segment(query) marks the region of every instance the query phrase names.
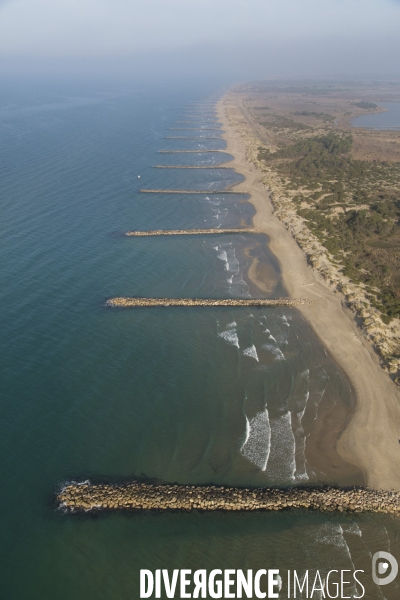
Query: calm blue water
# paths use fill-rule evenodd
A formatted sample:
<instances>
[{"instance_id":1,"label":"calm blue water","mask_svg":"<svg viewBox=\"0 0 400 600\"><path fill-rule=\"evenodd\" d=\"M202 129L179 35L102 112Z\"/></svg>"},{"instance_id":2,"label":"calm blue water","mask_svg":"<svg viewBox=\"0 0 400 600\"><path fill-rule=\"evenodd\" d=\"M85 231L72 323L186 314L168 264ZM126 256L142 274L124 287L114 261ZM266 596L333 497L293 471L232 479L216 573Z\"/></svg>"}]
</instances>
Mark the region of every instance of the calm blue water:
<instances>
[{"instance_id":1,"label":"calm blue water","mask_svg":"<svg viewBox=\"0 0 400 600\"><path fill-rule=\"evenodd\" d=\"M278 262L269 252L266 237L256 235L128 239L120 234L128 229L236 226L250 224L254 211L244 195L224 195L223 190L241 177L229 169L191 170L154 169L153 165L219 165L231 159L226 153L162 154L163 149L225 149L223 140L167 140L180 120L195 120L200 125L213 118L214 109L192 104L218 92L203 85L180 87L138 85L134 89L56 88L16 84L5 86L0 96L1 240L2 383L0 435L2 492L0 497L2 521L0 598L10 600L137 600L139 568L294 568L298 569L361 568L370 571L370 552L396 549L400 534L397 524L387 518L323 516L316 514L122 514L91 517L61 515L54 506L54 492L69 479L115 480L145 476L172 482L260 485L327 481L360 482L358 470L325 453L317 432L322 421L346 417L352 410L354 395L348 383L296 310L171 308L127 311L106 309L105 299L118 295L217 297L246 297L262 295L245 277L253 255L266 265L272 295L283 295ZM139 188L220 190L218 195L140 195ZM384 598L369 582L369 598ZM398 589L393 587L384 597L396 598Z\"/></svg>"},{"instance_id":2,"label":"calm blue water","mask_svg":"<svg viewBox=\"0 0 400 600\"><path fill-rule=\"evenodd\" d=\"M400 129L400 103L379 103L380 106L386 109L386 112L374 114L365 114L353 120L351 125L358 127L362 127L374 129Z\"/></svg>"}]
</instances>

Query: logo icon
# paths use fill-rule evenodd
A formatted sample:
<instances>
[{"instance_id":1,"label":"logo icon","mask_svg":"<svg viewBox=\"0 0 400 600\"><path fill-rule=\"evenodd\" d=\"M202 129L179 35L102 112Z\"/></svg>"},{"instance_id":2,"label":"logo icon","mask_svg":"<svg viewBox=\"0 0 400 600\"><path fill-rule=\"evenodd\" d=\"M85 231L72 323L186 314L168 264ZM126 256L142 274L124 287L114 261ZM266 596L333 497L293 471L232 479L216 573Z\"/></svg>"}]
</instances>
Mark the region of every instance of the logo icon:
<instances>
[{"instance_id":1,"label":"logo icon","mask_svg":"<svg viewBox=\"0 0 400 600\"><path fill-rule=\"evenodd\" d=\"M394 581L398 573L398 561L389 553L384 551L380 551L375 553L372 560L372 576L374 583L380 586L386 585Z\"/></svg>"}]
</instances>

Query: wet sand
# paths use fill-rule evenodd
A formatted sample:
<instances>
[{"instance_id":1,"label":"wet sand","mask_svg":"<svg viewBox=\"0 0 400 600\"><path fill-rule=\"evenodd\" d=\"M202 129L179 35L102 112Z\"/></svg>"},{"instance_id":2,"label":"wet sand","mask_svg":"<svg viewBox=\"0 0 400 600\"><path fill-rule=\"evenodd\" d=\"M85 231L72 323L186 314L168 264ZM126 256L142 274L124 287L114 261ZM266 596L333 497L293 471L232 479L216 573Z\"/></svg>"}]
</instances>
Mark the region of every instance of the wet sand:
<instances>
[{"instance_id":1,"label":"wet sand","mask_svg":"<svg viewBox=\"0 0 400 600\"><path fill-rule=\"evenodd\" d=\"M257 210L253 220L254 227L266 233L269 237L271 250L279 261L284 285L291 297L307 298L313 302L312 306L304 305L297 308L306 319L328 351L348 376L356 394L356 407L336 446L340 455L344 460L356 465L362 470L369 487L400 490L400 391L382 369L372 347L363 337L351 312L342 306L341 298L316 278L302 251L290 234L274 214L268 191L261 182L262 175L246 158L246 146L240 132L236 131L235 124L230 124L226 112L232 102L232 95L228 93L217 105L218 114L224 130L223 138L227 143L227 150L235 159L228 165L244 176L244 181L233 188L238 192L245 191L251 195L249 200ZM265 289L262 272L254 268L249 270L249 278L261 289Z\"/></svg>"}]
</instances>

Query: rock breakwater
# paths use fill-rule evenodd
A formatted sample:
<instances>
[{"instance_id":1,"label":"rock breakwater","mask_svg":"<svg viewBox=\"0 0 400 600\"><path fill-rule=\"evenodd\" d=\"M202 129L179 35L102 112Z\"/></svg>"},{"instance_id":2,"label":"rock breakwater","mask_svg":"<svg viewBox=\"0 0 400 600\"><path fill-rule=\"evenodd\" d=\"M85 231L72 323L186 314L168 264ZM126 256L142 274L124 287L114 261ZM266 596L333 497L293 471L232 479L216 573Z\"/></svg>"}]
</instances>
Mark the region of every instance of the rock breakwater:
<instances>
[{"instance_id":1,"label":"rock breakwater","mask_svg":"<svg viewBox=\"0 0 400 600\"><path fill-rule=\"evenodd\" d=\"M138 237L155 236L181 235L220 234L261 233L261 230L254 228L218 228L212 228L210 229L202 229L180 230L159 230L137 231L130 231L125 233L126 236L134 236Z\"/></svg>"},{"instance_id":2,"label":"rock breakwater","mask_svg":"<svg viewBox=\"0 0 400 600\"><path fill-rule=\"evenodd\" d=\"M215 124L219 122L218 118L215 119L211 121L201 121L200 123L195 121L176 121L177 124L183 124L198 125L202 126L201 125Z\"/></svg>"},{"instance_id":3,"label":"rock breakwater","mask_svg":"<svg viewBox=\"0 0 400 600\"><path fill-rule=\"evenodd\" d=\"M327 512L337 511L355 513L367 512L400 515L400 492L376 491L364 488L345 489L328 487L316 488L291 488L287 489L265 488L245 488L206 486L160 485L134 481L125 485L116 485L108 484L94 485L89 482L68 484L62 488L56 499L59 508L69 512L84 512L108 510L182 510L189 511L195 509L207 511L221 510L226 511L282 510L305 509Z\"/></svg>"},{"instance_id":4,"label":"rock breakwater","mask_svg":"<svg viewBox=\"0 0 400 600\"><path fill-rule=\"evenodd\" d=\"M170 194L205 194L209 195L220 194L247 194L246 190L238 192L233 190L183 190L161 189L139 189L140 193L150 193L157 194L161 193Z\"/></svg>"},{"instance_id":5,"label":"rock breakwater","mask_svg":"<svg viewBox=\"0 0 400 600\"><path fill-rule=\"evenodd\" d=\"M158 153L166 153L170 154L179 153L197 153L195 154L202 153L226 153L226 151L224 150L206 150L200 149L198 150L159 150Z\"/></svg>"},{"instance_id":6,"label":"rock breakwater","mask_svg":"<svg viewBox=\"0 0 400 600\"><path fill-rule=\"evenodd\" d=\"M199 126L191 128L187 127L180 127L170 128L167 130L172 131L222 131L219 127L217 128L211 128L209 127L207 128Z\"/></svg>"},{"instance_id":7,"label":"rock breakwater","mask_svg":"<svg viewBox=\"0 0 400 600\"><path fill-rule=\"evenodd\" d=\"M293 299L287 298L267 299L263 298L257 299L235 299L231 298L225 299L200 299L178 298L147 298L125 297L115 297L106 301L106 306L123 308L136 307L149 307L190 306L211 306L215 307L226 306L250 306L255 307L259 306L268 307L273 307L282 306L291 307L306 304L313 304L309 299Z\"/></svg>"},{"instance_id":8,"label":"rock breakwater","mask_svg":"<svg viewBox=\"0 0 400 600\"><path fill-rule=\"evenodd\" d=\"M226 169L230 167L224 166L212 166L214 165L206 166L196 166L176 165L154 165L153 168L162 169Z\"/></svg>"},{"instance_id":9,"label":"rock breakwater","mask_svg":"<svg viewBox=\"0 0 400 600\"><path fill-rule=\"evenodd\" d=\"M193 141L193 140L197 141L212 140L219 140L222 138L218 137L201 137L183 136L166 136L162 139L178 139L189 140Z\"/></svg>"}]
</instances>

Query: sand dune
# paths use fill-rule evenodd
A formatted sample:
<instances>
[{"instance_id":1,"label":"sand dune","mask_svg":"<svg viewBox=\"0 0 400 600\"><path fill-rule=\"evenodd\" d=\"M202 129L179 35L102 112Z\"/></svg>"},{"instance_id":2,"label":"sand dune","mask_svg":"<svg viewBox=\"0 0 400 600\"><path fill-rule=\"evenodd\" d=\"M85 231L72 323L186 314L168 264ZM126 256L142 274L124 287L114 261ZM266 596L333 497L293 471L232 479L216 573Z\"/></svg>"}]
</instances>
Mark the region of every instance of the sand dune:
<instances>
[{"instance_id":1,"label":"sand dune","mask_svg":"<svg viewBox=\"0 0 400 600\"><path fill-rule=\"evenodd\" d=\"M246 158L246 148L249 143L254 143L255 133L243 124L236 121L235 115L230 109L235 98L229 93L218 103L218 114L225 132L223 136L227 143L227 151L235 157L229 165L246 178L233 189L239 192L244 189L251 194L250 201L257 211L254 217L254 227L265 232L269 236L271 249L279 261L282 272L283 282L290 296L306 298L313 301L312 308L308 305L299 306L298 310L302 313L332 356L347 374L356 392L357 406L351 421L339 440L337 449L343 458L362 468L369 487L400 490L400 391L378 364L378 359L369 343L365 340L356 324L352 313L342 306L341 298L316 278L302 251L290 234L274 214L268 191L261 182L262 175ZM249 275L257 286L257 274L254 268ZM261 281L258 286L262 289L265 284Z\"/></svg>"}]
</instances>

